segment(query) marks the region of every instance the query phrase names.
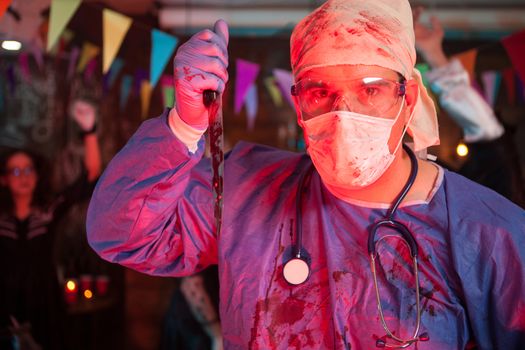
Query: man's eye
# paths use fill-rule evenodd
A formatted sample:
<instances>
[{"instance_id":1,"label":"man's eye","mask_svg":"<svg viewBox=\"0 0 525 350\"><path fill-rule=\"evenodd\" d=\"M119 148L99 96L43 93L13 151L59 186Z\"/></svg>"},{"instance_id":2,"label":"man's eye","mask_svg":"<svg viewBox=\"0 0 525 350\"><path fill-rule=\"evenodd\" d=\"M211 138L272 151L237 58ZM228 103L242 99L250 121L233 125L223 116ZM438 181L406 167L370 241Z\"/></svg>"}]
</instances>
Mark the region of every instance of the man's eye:
<instances>
[{"instance_id":1,"label":"man's eye","mask_svg":"<svg viewBox=\"0 0 525 350\"><path fill-rule=\"evenodd\" d=\"M319 88L315 88L317 89L311 89L310 91L310 95L314 98L318 99L322 99L328 97L329 93L327 89Z\"/></svg>"},{"instance_id":2,"label":"man's eye","mask_svg":"<svg viewBox=\"0 0 525 350\"><path fill-rule=\"evenodd\" d=\"M376 87L372 86L366 86L364 90L366 95L370 97L373 97L379 94L380 91L381 90Z\"/></svg>"}]
</instances>

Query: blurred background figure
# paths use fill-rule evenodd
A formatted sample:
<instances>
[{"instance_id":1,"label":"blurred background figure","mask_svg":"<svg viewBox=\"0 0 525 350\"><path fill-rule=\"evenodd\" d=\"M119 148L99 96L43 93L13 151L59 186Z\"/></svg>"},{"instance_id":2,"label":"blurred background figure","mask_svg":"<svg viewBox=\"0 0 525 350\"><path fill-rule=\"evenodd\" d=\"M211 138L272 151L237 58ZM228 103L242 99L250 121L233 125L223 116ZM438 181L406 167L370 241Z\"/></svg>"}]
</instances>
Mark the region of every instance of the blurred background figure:
<instances>
[{"instance_id":1,"label":"blurred background figure","mask_svg":"<svg viewBox=\"0 0 525 350\"><path fill-rule=\"evenodd\" d=\"M38 345L43 349L62 349L64 345L63 319L65 315L65 309L58 265L55 261L55 251L56 226L61 218L74 203L89 196L96 180L101 172L101 159L96 132L96 114L94 106L85 101L77 100L71 106L70 114L82 131L85 149L84 172L77 180L57 196L50 193L49 172L42 158L30 151L18 149L10 150L3 155L0 165L1 183L0 216L0 327L2 334L1 349L19 349L24 344L34 344L28 349L36 349Z\"/></svg>"},{"instance_id":2,"label":"blurred background figure","mask_svg":"<svg viewBox=\"0 0 525 350\"><path fill-rule=\"evenodd\" d=\"M468 147L469 153L465 163L457 171L464 176L492 189L521 206L525 207L525 199L516 147L508 133L492 109L481 95L472 87L468 73L458 60L449 60L443 49L444 30L439 20L435 16L430 17L430 25L425 25L420 21L423 10L422 6L414 9L414 28L416 39L416 47L418 51L431 68L426 77L432 90L439 98L439 104L447 113L462 129L464 141Z\"/></svg>"},{"instance_id":3,"label":"blurred background figure","mask_svg":"<svg viewBox=\"0 0 525 350\"><path fill-rule=\"evenodd\" d=\"M178 279L179 283L172 296L170 305L164 320L161 344L161 350L223 350L222 335L218 310L219 292L219 287L217 266L212 266L195 275Z\"/></svg>"}]
</instances>

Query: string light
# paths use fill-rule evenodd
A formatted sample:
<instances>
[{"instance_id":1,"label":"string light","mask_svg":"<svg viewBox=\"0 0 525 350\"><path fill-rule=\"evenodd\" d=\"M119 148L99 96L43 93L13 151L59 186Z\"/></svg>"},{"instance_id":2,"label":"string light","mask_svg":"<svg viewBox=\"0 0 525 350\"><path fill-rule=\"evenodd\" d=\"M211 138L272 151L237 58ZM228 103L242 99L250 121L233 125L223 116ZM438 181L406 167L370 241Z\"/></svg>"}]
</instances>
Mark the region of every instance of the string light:
<instances>
[{"instance_id":1,"label":"string light","mask_svg":"<svg viewBox=\"0 0 525 350\"><path fill-rule=\"evenodd\" d=\"M16 51L20 50L22 46L21 42L14 40L5 40L3 41L2 42L2 48L9 51Z\"/></svg>"},{"instance_id":2,"label":"string light","mask_svg":"<svg viewBox=\"0 0 525 350\"><path fill-rule=\"evenodd\" d=\"M464 157L468 155L469 151L467 145L462 142L458 144L456 148L456 152L460 157Z\"/></svg>"}]
</instances>

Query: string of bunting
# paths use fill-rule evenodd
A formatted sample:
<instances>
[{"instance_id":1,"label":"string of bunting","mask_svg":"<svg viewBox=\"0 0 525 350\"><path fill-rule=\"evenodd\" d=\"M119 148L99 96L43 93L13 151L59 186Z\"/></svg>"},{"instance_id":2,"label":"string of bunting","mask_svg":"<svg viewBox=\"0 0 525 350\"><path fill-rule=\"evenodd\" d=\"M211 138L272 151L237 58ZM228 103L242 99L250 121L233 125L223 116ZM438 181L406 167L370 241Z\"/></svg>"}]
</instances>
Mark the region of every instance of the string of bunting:
<instances>
[{"instance_id":1,"label":"string of bunting","mask_svg":"<svg viewBox=\"0 0 525 350\"><path fill-rule=\"evenodd\" d=\"M107 8L102 8L103 44L101 48L89 42L84 42L81 49L74 47L66 54L65 48L72 38L74 34L66 28L69 22L81 5L82 0L52 0L46 50L50 54L69 57L67 78L70 79L75 73L83 73L85 79L91 79L97 67L97 59L102 52L102 67L104 90L112 87L127 63L117 55L131 26L137 25L151 32L151 47L149 71L139 68L134 75L123 74L120 84L120 107L124 108L131 94L139 95L141 99L141 114L144 119L148 111L152 92L160 81L164 105L168 107L173 107L174 93L172 77L163 74L167 64L171 59L179 42L178 38L172 35L136 22L132 18ZM518 98L521 103L525 100L523 85L525 78L525 30L513 34L500 40L513 66L501 71L491 70L480 73L483 89L475 78L476 61L480 48L471 49L454 56L461 62L471 77L472 85L477 88L491 106L495 104L503 82L506 90L509 104L515 104ZM239 58L236 61L236 71L234 105L234 114L239 114L244 106L246 111L247 129L253 130L258 109L258 94L256 82L260 71L260 64ZM283 69L272 69L272 76L264 78L264 86L276 106L280 108L285 100L293 108L290 90L293 79L291 72ZM30 82L29 55L26 51L18 56L19 69L23 80ZM34 46L31 53L40 70L43 66L42 51ZM11 1L0 0L0 19ZM424 63L417 66L424 74L429 68ZM9 81L11 91L15 82ZM0 94L0 108L4 105ZM7 78L14 75L6 74Z\"/></svg>"}]
</instances>

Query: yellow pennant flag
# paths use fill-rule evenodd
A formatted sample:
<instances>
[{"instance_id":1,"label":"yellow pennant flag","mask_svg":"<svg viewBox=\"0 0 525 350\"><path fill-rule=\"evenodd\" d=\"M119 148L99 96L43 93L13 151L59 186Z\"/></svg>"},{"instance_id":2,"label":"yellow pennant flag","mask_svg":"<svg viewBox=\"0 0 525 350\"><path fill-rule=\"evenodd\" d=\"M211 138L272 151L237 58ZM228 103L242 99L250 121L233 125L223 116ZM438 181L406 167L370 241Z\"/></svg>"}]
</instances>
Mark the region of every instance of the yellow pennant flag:
<instances>
[{"instance_id":1,"label":"yellow pennant flag","mask_svg":"<svg viewBox=\"0 0 525 350\"><path fill-rule=\"evenodd\" d=\"M97 56L100 50L101 49L97 46L91 43L87 42L85 42L82 48L82 49L76 71L80 73L81 72L83 72L86 67L87 63L96 56Z\"/></svg>"},{"instance_id":2,"label":"yellow pennant flag","mask_svg":"<svg viewBox=\"0 0 525 350\"><path fill-rule=\"evenodd\" d=\"M103 14L103 73L105 74L109 69L121 45L124 38L132 23L132 19L126 16L108 9L104 9Z\"/></svg>"},{"instance_id":3,"label":"yellow pennant flag","mask_svg":"<svg viewBox=\"0 0 525 350\"><path fill-rule=\"evenodd\" d=\"M150 103L152 90L152 86L148 80L143 80L141 83L141 88L140 92L141 96L141 110L142 114L141 115L142 119L145 119L149 110Z\"/></svg>"},{"instance_id":4,"label":"yellow pennant flag","mask_svg":"<svg viewBox=\"0 0 525 350\"><path fill-rule=\"evenodd\" d=\"M470 50L469 50L453 56L453 58L455 58L459 60L465 69L468 73L470 78L471 83L472 82L475 76L475 65L477 54L477 49L472 49Z\"/></svg>"},{"instance_id":5,"label":"yellow pennant flag","mask_svg":"<svg viewBox=\"0 0 525 350\"><path fill-rule=\"evenodd\" d=\"M272 75L271 77L269 77L265 78L264 83L270 95L273 102L277 107L281 107L283 103L282 95L279 89L276 84L275 79Z\"/></svg>"},{"instance_id":6,"label":"yellow pennant flag","mask_svg":"<svg viewBox=\"0 0 525 350\"><path fill-rule=\"evenodd\" d=\"M51 0L50 14L49 27L47 39L47 44L46 51L49 52L56 42L62 32L71 18L77 10L82 0Z\"/></svg>"}]
</instances>

